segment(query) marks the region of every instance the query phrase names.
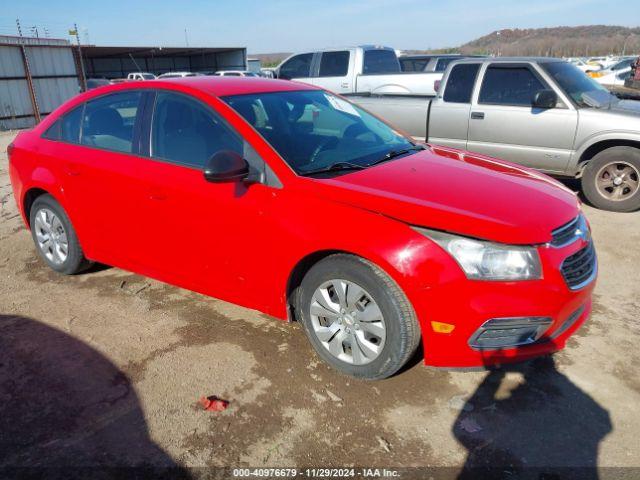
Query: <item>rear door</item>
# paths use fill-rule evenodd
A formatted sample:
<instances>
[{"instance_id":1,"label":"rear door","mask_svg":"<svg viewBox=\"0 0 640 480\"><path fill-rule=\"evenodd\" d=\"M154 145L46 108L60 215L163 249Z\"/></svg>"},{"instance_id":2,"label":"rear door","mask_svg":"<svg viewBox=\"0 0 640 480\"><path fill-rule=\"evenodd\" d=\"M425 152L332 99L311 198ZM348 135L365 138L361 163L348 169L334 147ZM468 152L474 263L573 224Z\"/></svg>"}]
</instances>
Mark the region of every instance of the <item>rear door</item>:
<instances>
[{"instance_id":1,"label":"rear door","mask_svg":"<svg viewBox=\"0 0 640 480\"><path fill-rule=\"evenodd\" d=\"M450 72L445 84L444 92L438 94L438 98L432 102L429 115L428 140L431 143L463 149L467 148L467 139L472 96L481 63L465 63L454 66Z\"/></svg>"},{"instance_id":2,"label":"rear door","mask_svg":"<svg viewBox=\"0 0 640 480\"><path fill-rule=\"evenodd\" d=\"M577 123L577 112L572 106L559 101L556 108L542 109L532 107L533 96L540 90L552 88L534 67L528 63L516 64L493 63L486 66L480 89L472 105L470 116L467 149L550 172L563 172L571 156Z\"/></svg>"},{"instance_id":3,"label":"rear door","mask_svg":"<svg viewBox=\"0 0 640 480\"><path fill-rule=\"evenodd\" d=\"M313 78L313 84L339 94L343 94L352 92L354 88L353 81L354 76L349 74L350 71L354 71L355 56L348 50L340 51L326 51L319 54L319 65L317 77Z\"/></svg>"},{"instance_id":4,"label":"rear door","mask_svg":"<svg viewBox=\"0 0 640 480\"><path fill-rule=\"evenodd\" d=\"M63 117L60 121L61 131L57 142L45 142L44 148L62 163L65 193L74 215L72 219L77 228L86 252L90 258L118 266L128 265L138 254L134 247L138 233L135 212L132 206L139 203L140 193L136 175L138 162L136 138L139 130L139 114L143 93L134 90L104 95L89 101Z\"/></svg>"}]
</instances>

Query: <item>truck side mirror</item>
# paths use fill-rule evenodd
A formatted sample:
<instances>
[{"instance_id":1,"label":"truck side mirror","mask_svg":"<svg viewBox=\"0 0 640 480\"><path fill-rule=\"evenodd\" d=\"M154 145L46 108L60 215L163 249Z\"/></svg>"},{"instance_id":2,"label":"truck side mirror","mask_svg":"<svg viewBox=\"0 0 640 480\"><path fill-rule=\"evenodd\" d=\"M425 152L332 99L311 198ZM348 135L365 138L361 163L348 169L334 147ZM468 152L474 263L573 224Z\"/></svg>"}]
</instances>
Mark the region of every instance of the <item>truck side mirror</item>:
<instances>
[{"instance_id":1,"label":"truck side mirror","mask_svg":"<svg viewBox=\"0 0 640 480\"><path fill-rule=\"evenodd\" d=\"M535 94L532 101L532 107L537 108L545 109L554 108L557 106L558 97L554 90L547 89L537 91Z\"/></svg>"}]
</instances>

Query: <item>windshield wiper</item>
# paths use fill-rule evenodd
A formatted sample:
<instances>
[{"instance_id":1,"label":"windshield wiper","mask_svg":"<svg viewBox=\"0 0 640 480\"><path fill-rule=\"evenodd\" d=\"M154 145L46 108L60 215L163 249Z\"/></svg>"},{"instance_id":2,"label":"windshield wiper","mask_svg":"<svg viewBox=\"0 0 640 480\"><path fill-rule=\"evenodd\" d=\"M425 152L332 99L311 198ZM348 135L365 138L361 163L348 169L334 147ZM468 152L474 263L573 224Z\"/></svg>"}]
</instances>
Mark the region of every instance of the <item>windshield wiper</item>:
<instances>
[{"instance_id":1,"label":"windshield wiper","mask_svg":"<svg viewBox=\"0 0 640 480\"><path fill-rule=\"evenodd\" d=\"M336 162L324 167L318 169L302 172L303 175L308 175L326 172L336 171L355 170L360 170L366 168L366 166L361 165L349 162L341 161L340 162Z\"/></svg>"},{"instance_id":2,"label":"windshield wiper","mask_svg":"<svg viewBox=\"0 0 640 480\"><path fill-rule=\"evenodd\" d=\"M388 161L392 159L409 153L415 151L419 151L424 150L427 148L421 145L413 145L413 146L405 149L397 150L391 150L381 158L368 164L367 163L367 167L379 164Z\"/></svg>"}]
</instances>

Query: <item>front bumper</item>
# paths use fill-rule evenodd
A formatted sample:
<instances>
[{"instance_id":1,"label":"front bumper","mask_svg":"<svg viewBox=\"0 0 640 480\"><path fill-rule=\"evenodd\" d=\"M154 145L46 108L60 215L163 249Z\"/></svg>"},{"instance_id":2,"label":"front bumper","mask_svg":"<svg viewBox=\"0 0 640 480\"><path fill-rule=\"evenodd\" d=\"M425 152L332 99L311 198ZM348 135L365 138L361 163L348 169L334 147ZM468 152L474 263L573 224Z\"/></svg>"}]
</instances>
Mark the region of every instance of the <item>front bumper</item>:
<instances>
[{"instance_id":1,"label":"front bumper","mask_svg":"<svg viewBox=\"0 0 640 480\"><path fill-rule=\"evenodd\" d=\"M595 284L595 272L584 285L571 289L561 272L563 262L589 245L588 240L578 240L559 249L548 245L538 247L543 269L543 278L535 281L500 282L469 280L460 272L452 273L449 267L442 269L436 281L423 286L419 292L414 292L412 301L422 327L425 364L438 367L462 368L488 366L504 363L516 362L555 352L564 348L567 340L589 317L591 310L591 297ZM532 319L541 329L531 338L522 338L518 347L509 346L509 341L497 348L484 348L476 342L483 327L492 319ZM432 321L456 326L450 333L437 333L432 326Z\"/></svg>"}]
</instances>

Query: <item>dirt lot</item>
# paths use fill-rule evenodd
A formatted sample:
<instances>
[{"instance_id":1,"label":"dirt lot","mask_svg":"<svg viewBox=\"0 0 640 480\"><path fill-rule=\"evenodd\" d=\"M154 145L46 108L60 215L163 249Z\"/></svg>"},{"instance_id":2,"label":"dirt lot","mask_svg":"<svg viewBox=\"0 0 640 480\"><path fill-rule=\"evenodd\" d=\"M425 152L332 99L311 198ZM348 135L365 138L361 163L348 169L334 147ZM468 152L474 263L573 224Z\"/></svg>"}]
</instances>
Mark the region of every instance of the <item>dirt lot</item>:
<instances>
[{"instance_id":1,"label":"dirt lot","mask_svg":"<svg viewBox=\"0 0 640 480\"><path fill-rule=\"evenodd\" d=\"M53 273L38 260L29 234L19 217L9 183L5 149L12 136L0 135L0 450L0 466L77 465L238 466L408 466L451 467L433 471L455 476L463 467L492 465L511 473L530 467L601 467L600 476L640 475L640 213L617 214L584 208L592 224L600 260L600 273L592 319L570 340L568 348L554 357L495 372L449 372L424 367L418 357L406 371L388 380L372 383L357 381L335 373L317 359L298 325L284 323L255 312L173 287L114 268L97 268L79 276L65 277ZM229 409L221 413L205 412L195 404L201 396L216 394L231 401ZM638 467L630 471L603 467Z\"/></svg>"}]
</instances>

